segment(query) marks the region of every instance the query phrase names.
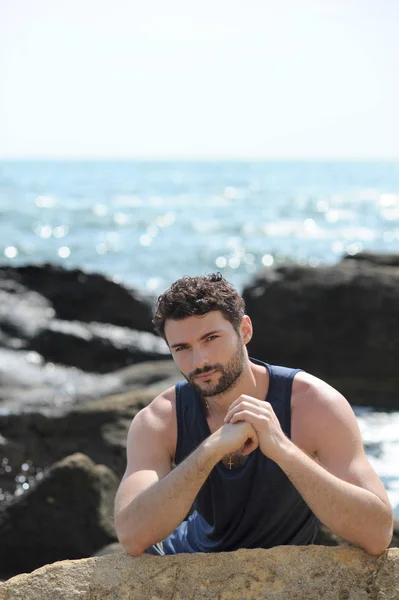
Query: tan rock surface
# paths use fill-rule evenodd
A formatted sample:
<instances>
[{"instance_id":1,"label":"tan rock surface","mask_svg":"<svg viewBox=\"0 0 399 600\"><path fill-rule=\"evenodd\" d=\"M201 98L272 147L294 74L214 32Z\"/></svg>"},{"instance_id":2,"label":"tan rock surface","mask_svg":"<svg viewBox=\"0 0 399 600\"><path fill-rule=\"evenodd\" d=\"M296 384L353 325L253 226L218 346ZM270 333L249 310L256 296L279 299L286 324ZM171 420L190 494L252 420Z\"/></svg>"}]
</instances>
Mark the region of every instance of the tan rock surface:
<instances>
[{"instance_id":1,"label":"tan rock surface","mask_svg":"<svg viewBox=\"0 0 399 600\"><path fill-rule=\"evenodd\" d=\"M29 574L20 575L0 585L0 600L195 600L199 599L238 600L399 600L399 548L391 549L378 558L372 557L358 549L345 547L280 547L269 550L241 550L232 553L181 555L166 557L143 556L135 559L123 553L74 561L64 561L45 566Z\"/></svg>"}]
</instances>

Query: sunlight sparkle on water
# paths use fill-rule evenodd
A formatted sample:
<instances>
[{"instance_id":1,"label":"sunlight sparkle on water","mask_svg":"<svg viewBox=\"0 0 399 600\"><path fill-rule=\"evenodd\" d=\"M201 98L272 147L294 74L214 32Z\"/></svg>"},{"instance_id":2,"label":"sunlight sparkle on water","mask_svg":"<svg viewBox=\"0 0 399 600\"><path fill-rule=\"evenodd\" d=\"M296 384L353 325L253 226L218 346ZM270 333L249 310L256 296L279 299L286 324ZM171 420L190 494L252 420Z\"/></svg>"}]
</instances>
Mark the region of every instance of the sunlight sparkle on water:
<instances>
[{"instance_id":1,"label":"sunlight sparkle on water","mask_svg":"<svg viewBox=\"0 0 399 600\"><path fill-rule=\"evenodd\" d=\"M222 256L218 256L215 262L215 263L218 268L225 268L227 265L227 261L226 257Z\"/></svg>"},{"instance_id":2,"label":"sunlight sparkle on water","mask_svg":"<svg viewBox=\"0 0 399 600\"><path fill-rule=\"evenodd\" d=\"M64 246L62 247L60 247L58 251L58 255L62 258L67 258L70 256L71 252L69 248L70 247Z\"/></svg>"},{"instance_id":3,"label":"sunlight sparkle on water","mask_svg":"<svg viewBox=\"0 0 399 600\"><path fill-rule=\"evenodd\" d=\"M382 207L390 208L395 207L399 207L399 194L389 193L382 193L379 198L379 202Z\"/></svg>"},{"instance_id":4,"label":"sunlight sparkle on water","mask_svg":"<svg viewBox=\"0 0 399 600\"><path fill-rule=\"evenodd\" d=\"M66 225L62 225L55 227L53 230L53 237L57 238L61 238L66 236L67 235L69 231L69 227Z\"/></svg>"},{"instance_id":5,"label":"sunlight sparkle on water","mask_svg":"<svg viewBox=\"0 0 399 600\"><path fill-rule=\"evenodd\" d=\"M176 219L176 215L172 212L168 212L158 217L155 221L155 225L161 228L165 228L170 226L174 223Z\"/></svg>"},{"instance_id":6,"label":"sunlight sparkle on water","mask_svg":"<svg viewBox=\"0 0 399 600\"><path fill-rule=\"evenodd\" d=\"M93 213L97 216L102 217L106 216L108 213L108 208L106 205L102 204L96 204L92 209Z\"/></svg>"},{"instance_id":7,"label":"sunlight sparkle on water","mask_svg":"<svg viewBox=\"0 0 399 600\"><path fill-rule=\"evenodd\" d=\"M163 281L159 278L149 278L146 283L146 287L148 291L153 292L155 292L160 286L162 282Z\"/></svg>"},{"instance_id":8,"label":"sunlight sparkle on water","mask_svg":"<svg viewBox=\"0 0 399 600\"><path fill-rule=\"evenodd\" d=\"M139 240L141 245L144 246L148 246L151 244L152 240L151 236L147 234L145 234L141 236Z\"/></svg>"},{"instance_id":9,"label":"sunlight sparkle on water","mask_svg":"<svg viewBox=\"0 0 399 600\"><path fill-rule=\"evenodd\" d=\"M241 263L240 258L236 256L234 256L229 259L229 264L230 268L235 269L239 268L239 267Z\"/></svg>"},{"instance_id":10,"label":"sunlight sparkle on water","mask_svg":"<svg viewBox=\"0 0 399 600\"><path fill-rule=\"evenodd\" d=\"M262 258L262 263L264 266L269 267L273 265L274 261L274 260L273 256L269 254L265 254Z\"/></svg>"},{"instance_id":11,"label":"sunlight sparkle on water","mask_svg":"<svg viewBox=\"0 0 399 600\"><path fill-rule=\"evenodd\" d=\"M16 247L14 246L9 246L4 249L4 254L6 257L11 259L16 257L18 255L18 251Z\"/></svg>"},{"instance_id":12,"label":"sunlight sparkle on water","mask_svg":"<svg viewBox=\"0 0 399 600\"><path fill-rule=\"evenodd\" d=\"M44 239L48 239L52 236L53 230L51 226L49 225L44 225L37 228L36 227L36 232L40 237Z\"/></svg>"},{"instance_id":13,"label":"sunlight sparkle on water","mask_svg":"<svg viewBox=\"0 0 399 600\"><path fill-rule=\"evenodd\" d=\"M127 214L120 212L118 212L114 214L113 219L116 224L121 226L127 224L129 220L129 216Z\"/></svg>"}]
</instances>

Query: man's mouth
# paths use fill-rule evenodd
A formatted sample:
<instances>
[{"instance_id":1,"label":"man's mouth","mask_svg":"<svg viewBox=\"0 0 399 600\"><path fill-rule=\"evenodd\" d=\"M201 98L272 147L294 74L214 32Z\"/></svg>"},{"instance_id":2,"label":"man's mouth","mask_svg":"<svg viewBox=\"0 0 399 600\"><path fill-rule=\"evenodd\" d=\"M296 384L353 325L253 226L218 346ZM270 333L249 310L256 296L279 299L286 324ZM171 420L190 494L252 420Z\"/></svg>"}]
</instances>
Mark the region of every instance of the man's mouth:
<instances>
[{"instance_id":1,"label":"man's mouth","mask_svg":"<svg viewBox=\"0 0 399 600\"><path fill-rule=\"evenodd\" d=\"M213 371L208 371L204 373L199 374L194 377L196 379L198 379L202 381L205 381L211 378L216 372L216 370L211 370Z\"/></svg>"}]
</instances>

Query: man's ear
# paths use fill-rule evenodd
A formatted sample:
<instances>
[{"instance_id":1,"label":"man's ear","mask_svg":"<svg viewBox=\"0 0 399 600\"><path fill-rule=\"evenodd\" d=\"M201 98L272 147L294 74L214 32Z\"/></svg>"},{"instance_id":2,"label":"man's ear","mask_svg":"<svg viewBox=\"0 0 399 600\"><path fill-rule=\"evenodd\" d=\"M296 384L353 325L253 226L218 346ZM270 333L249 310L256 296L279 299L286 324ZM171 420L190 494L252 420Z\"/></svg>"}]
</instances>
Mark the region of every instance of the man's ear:
<instances>
[{"instance_id":1,"label":"man's ear","mask_svg":"<svg viewBox=\"0 0 399 600\"><path fill-rule=\"evenodd\" d=\"M250 318L248 315L244 315L242 318L241 322L240 327L241 332L243 341L245 345L249 343L249 342L252 338L253 330L252 323Z\"/></svg>"}]
</instances>

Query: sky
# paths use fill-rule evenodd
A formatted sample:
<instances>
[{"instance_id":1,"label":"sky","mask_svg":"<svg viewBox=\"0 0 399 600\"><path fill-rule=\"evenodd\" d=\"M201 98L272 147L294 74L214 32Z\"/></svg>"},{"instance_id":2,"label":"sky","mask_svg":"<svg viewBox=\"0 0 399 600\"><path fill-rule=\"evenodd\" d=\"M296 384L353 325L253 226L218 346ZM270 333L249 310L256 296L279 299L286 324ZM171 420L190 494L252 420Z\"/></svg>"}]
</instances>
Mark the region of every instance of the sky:
<instances>
[{"instance_id":1,"label":"sky","mask_svg":"<svg viewBox=\"0 0 399 600\"><path fill-rule=\"evenodd\" d=\"M169 0L0 0L0 158L167 159L399 159L399 34L399 2L392 0Z\"/></svg>"}]
</instances>

